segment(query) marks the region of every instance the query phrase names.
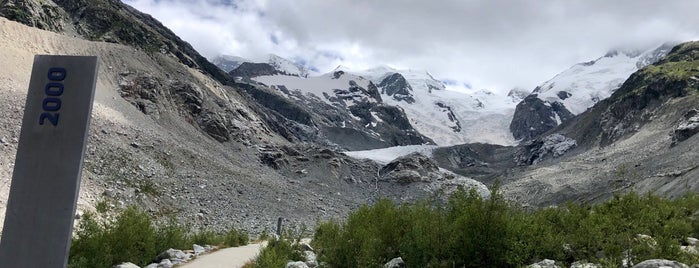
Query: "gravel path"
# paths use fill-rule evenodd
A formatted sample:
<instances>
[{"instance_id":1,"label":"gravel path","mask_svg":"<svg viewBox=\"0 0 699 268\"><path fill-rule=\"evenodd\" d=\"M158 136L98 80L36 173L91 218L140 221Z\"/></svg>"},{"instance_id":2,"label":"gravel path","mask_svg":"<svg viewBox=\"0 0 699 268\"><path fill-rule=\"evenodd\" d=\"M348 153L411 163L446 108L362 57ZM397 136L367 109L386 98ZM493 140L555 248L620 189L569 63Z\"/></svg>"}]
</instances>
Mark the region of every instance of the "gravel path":
<instances>
[{"instance_id":1,"label":"gravel path","mask_svg":"<svg viewBox=\"0 0 699 268\"><path fill-rule=\"evenodd\" d=\"M266 240L265 242L251 244L244 246L222 249L215 252L197 257L196 259L179 267L184 268L239 268L249 261L255 258L259 253L267 244Z\"/></svg>"}]
</instances>

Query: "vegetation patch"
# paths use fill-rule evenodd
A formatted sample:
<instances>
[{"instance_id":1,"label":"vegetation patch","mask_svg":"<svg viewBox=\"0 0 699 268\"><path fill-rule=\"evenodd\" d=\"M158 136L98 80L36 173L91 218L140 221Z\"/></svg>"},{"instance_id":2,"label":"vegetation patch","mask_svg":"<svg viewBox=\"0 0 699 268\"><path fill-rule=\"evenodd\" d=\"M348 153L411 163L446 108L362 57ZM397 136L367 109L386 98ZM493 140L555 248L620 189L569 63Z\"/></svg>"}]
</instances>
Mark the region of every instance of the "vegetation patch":
<instances>
[{"instance_id":1,"label":"vegetation patch","mask_svg":"<svg viewBox=\"0 0 699 268\"><path fill-rule=\"evenodd\" d=\"M682 251L680 247L687 237L696 237L699 233L699 195L692 194L676 200L669 200L651 195L640 196L633 193L623 196L617 196L605 203L593 206L569 203L558 207L533 210L527 210L505 200L495 189L488 200L473 192L459 191L452 196L446 205L426 201L414 204L397 205L388 200L382 200L371 206L366 205L354 212L344 222L332 221L321 223L316 230L313 242L320 263L326 263L328 267L380 267L393 258L401 256L409 267L518 267L546 259L555 259L568 266L577 261L589 261L611 267L619 267L624 260L634 263L649 259L661 258L677 260L686 263L699 263L699 256Z\"/></svg>"},{"instance_id":2,"label":"vegetation patch","mask_svg":"<svg viewBox=\"0 0 699 268\"><path fill-rule=\"evenodd\" d=\"M249 241L247 233L231 227L227 232L219 233L210 230L202 229L197 232L190 232L188 228L172 220L168 223L157 227L147 213L135 207L131 206L124 210L112 221L102 222L98 221L96 215L92 213L86 213L81 219L75 232L71 247L68 267L74 268L83 267L108 267L125 262L131 262L143 267L152 262L159 253L171 248L180 249L191 249L193 244L206 245L214 245L224 247L244 245Z\"/></svg>"}]
</instances>

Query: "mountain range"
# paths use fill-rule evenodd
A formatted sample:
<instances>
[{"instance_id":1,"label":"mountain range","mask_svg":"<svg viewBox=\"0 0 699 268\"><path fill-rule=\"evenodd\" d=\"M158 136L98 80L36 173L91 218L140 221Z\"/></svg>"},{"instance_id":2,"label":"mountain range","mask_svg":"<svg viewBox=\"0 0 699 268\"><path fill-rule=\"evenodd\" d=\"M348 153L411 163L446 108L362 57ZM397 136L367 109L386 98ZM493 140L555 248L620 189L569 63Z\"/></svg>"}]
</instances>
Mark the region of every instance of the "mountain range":
<instances>
[{"instance_id":1,"label":"mountain range","mask_svg":"<svg viewBox=\"0 0 699 268\"><path fill-rule=\"evenodd\" d=\"M451 91L426 71L392 69L384 66L367 70L352 70L341 66L322 75L275 55L258 63L230 56L209 61L154 18L116 0L13 0L0 2L0 62L11 67L0 70L0 110L5 116L0 118L0 216L4 212L32 61L35 54L97 55L101 62L78 209L92 211L99 202L114 210L134 204L163 219L172 217L192 225L224 229L232 224L257 233L273 228L279 216L294 224L312 224L309 219L339 218L360 206L383 197L404 203L430 197L443 198L458 187L469 187L487 196L487 189L497 182L506 197L525 206L549 206L569 201L598 202L627 191L650 192L670 197L699 191L699 93L699 42L668 44L642 52L613 51L594 61L577 64L533 90L514 89L504 96L484 90L467 93Z\"/></svg>"}]
</instances>

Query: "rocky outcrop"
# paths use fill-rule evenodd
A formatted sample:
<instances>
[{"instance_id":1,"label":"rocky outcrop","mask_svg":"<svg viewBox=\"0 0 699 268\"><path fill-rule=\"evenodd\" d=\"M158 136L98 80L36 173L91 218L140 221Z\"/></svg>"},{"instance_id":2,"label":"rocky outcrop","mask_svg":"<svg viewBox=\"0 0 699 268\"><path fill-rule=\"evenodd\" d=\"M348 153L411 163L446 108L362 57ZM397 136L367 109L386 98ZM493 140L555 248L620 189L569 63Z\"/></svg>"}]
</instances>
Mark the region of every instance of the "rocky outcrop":
<instances>
[{"instance_id":1,"label":"rocky outcrop","mask_svg":"<svg viewBox=\"0 0 699 268\"><path fill-rule=\"evenodd\" d=\"M678 143L688 139L698 133L699 133L699 110L693 109L684 114L684 118L685 120L680 123L675 129L672 133L672 146L674 146Z\"/></svg>"},{"instance_id":2,"label":"rocky outcrop","mask_svg":"<svg viewBox=\"0 0 699 268\"><path fill-rule=\"evenodd\" d=\"M693 79L699 75L699 42L689 42L677 46L662 60L633 74L600 108L604 110L600 121L602 145L608 145L635 132L653 118L654 111L669 100L683 97L689 94L696 94L699 90L699 79Z\"/></svg>"},{"instance_id":3,"label":"rocky outcrop","mask_svg":"<svg viewBox=\"0 0 699 268\"><path fill-rule=\"evenodd\" d=\"M250 78L260 76L282 74L271 65L267 63L256 63L244 62L236 68L229 72L230 75L234 77L243 77Z\"/></svg>"},{"instance_id":4,"label":"rocky outcrop","mask_svg":"<svg viewBox=\"0 0 699 268\"><path fill-rule=\"evenodd\" d=\"M690 268L687 265L679 262L675 261L660 259L652 259L650 260L646 260L631 267L634 268Z\"/></svg>"},{"instance_id":5,"label":"rocky outcrop","mask_svg":"<svg viewBox=\"0 0 699 268\"><path fill-rule=\"evenodd\" d=\"M126 263L117 264L119 265L115 265L111 268L140 268L139 266L130 262L124 262Z\"/></svg>"},{"instance_id":6,"label":"rocky outcrop","mask_svg":"<svg viewBox=\"0 0 699 268\"><path fill-rule=\"evenodd\" d=\"M577 146L577 142L560 134L553 134L542 138L538 138L525 143L515 152L515 162L519 165L532 165L540 162L548 157L559 157L565 154L569 150Z\"/></svg>"},{"instance_id":7,"label":"rocky outcrop","mask_svg":"<svg viewBox=\"0 0 699 268\"><path fill-rule=\"evenodd\" d=\"M442 176L436 163L430 158L419 153L412 153L392 161L380 169L379 174L382 180L398 183L403 185L418 182L432 182L442 177Z\"/></svg>"},{"instance_id":8,"label":"rocky outcrop","mask_svg":"<svg viewBox=\"0 0 699 268\"><path fill-rule=\"evenodd\" d=\"M559 268L561 267L555 264L557 263L553 260L552 260L547 259L543 260L534 264L527 266L529 268Z\"/></svg>"},{"instance_id":9,"label":"rocky outcrop","mask_svg":"<svg viewBox=\"0 0 699 268\"><path fill-rule=\"evenodd\" d=\"M516 106L514 116L509 128L516 140L525 141L535 138L557 126L562 122L564 122L572 118L573 114L565 108L562 104L557 102L551 103L546 102L538 98L536 93L528 96Z\"/></svg>"},{"instance_id":10,"label":"rocky outcrop","mask_svg":"<svg viewBox=\"0 0 699 268\"><path fill-rule=\"evenodd\" d=\"M159 118L163 112L178 111L180 115L186 117L205 133L220 142L225 142L234 139L242 140L250 138L253 134L248 129L243 122L251 119L250 115L243 109L216 96L210 92L202 90L198 84L181 80L166 80L159 77L143 73L129 72L122 72L119 77L119 92L121 96L145 114Z\"/></svg>"},{"instance_id":11,"label":"rocky outcrop","mask_svg":"<svg viewBox=\"0 0 699 268\"><path fill-rule=\"evenodd\" d=\"M406 268L407 266L401 257L397 257L392 259L384 265L384 268Z\"/></svg>"},{"instance_id":12,"label":"rocky outcrop","mask_svg":"<svg viewBox=\"0 0 699 268\"><path fill-rule=\"evenodd\" d=\"M461 132L462 128L460 122L454 113L451 107L441 102L436 102L435 105L436 105L440 108L444 109L443 112L446 112L449 120L453 123L455 125L451 127L454 132Z\"/></svg>"},{"instance_id":13,"label":"rocky outcrop","mask_svg":"<svg viewBox=\"0 0 699 268\"><path fill-rule=\"evenodd\" d=\"M49 31L59 32L63 30L68 17L66 13L59 7L51 1L25 0L8 0L0 2L0 16L22 23L26 25Z\"/></svg>"},{"instance_id":14,"label":"rocky outcrop","mask_svg":"<svg viewBox=\"0 0 699 268\"><path fill-rule=\"evenodd\" d=\"M381 93L390 96L394 99L398 101L404 101L410 104L416 102L412 93L413 89L406 79L399 73L393 73L384 78L379 84L378 87L381 88Z\"/></svg>"},{"instance_id":15,"label":"rocky outcrop","mask_svg":"<svg viewBox=\"0 0 699 268\"><path fill-rule=\"evenodd\" d=\"M274 127L278 126L279 130L274 130L292 141L303 141L312 142L349 150L363 150L402 145L425 144L432 144L433 141L417 132L410 123L404 111L397 107L381 103L381 98L375 85L370 81L366 87L361 86L356 82L350 79L347 89L334 89L334 96L325 96L332 104L297 91L290 91L283 87L269 88L263 85L252 83L239 83L246 93L262 105L258 109L268 110L267 114L277 115L277 118L269 118L268 124ZM289 96L285 97L280 92Z\"/></svg>"}]
</instances>

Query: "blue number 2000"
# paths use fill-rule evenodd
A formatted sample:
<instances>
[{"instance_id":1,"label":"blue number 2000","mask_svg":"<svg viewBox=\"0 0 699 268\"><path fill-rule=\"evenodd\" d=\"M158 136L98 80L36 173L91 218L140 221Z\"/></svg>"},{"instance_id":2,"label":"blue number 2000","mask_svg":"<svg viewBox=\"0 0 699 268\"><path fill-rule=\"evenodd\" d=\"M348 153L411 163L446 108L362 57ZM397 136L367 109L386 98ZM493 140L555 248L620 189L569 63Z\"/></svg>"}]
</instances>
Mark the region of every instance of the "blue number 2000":
<instances>
[{"instance_id":1,"label":"blue number 2000","mask_svg":"<svg viewBox=\"0 0 699 268\"><path fill-rule=\"evenodd\" d=\"M49 121L52 125L57 126L59 119L59 111L61 107L61 100L59 97L63 94L64 86L61 82L66 79L67 73L65 68L56 67L54 68L50 68L47 75L50 82L46 84L44 89L45 97L42 102L42 108L44 112L40 115L39 122L40 125L44 125L45 121Z\"/></svg>"}]
</instances>

